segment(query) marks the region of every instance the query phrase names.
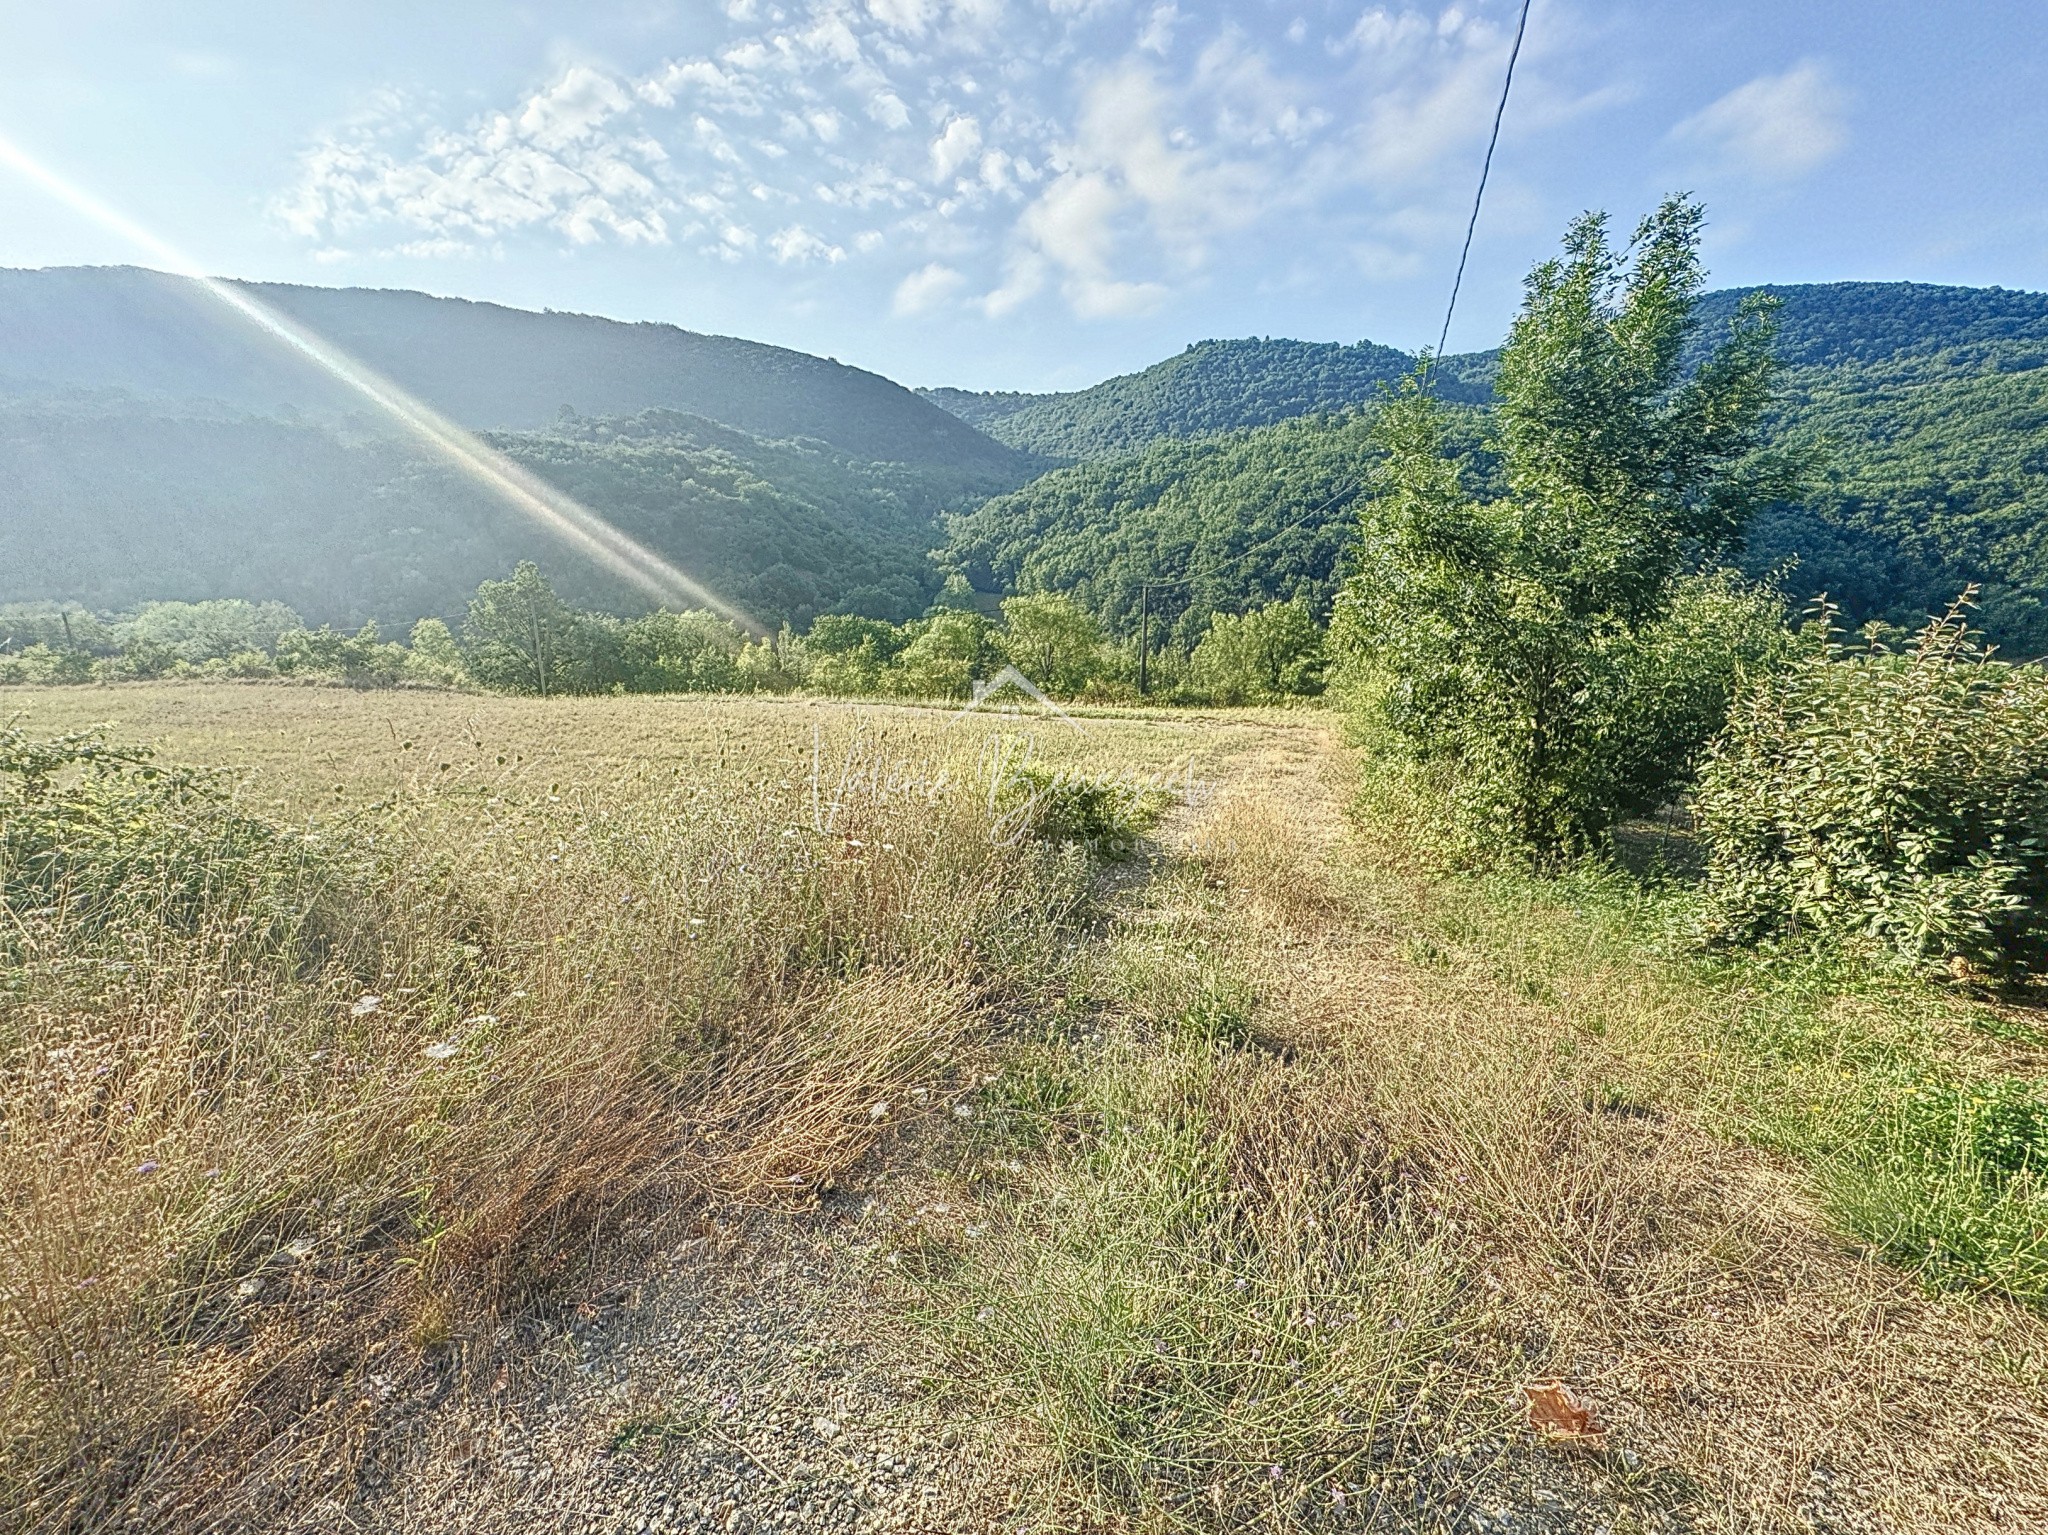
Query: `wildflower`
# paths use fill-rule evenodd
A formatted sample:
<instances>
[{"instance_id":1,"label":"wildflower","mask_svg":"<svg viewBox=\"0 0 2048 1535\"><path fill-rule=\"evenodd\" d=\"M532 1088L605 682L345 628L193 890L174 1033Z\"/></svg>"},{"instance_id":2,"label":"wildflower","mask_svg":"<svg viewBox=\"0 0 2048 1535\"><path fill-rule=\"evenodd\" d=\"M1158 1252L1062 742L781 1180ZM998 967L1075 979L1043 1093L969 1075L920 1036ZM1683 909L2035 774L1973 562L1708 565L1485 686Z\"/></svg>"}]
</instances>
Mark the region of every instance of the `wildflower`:
<instances>
[{"instance_id":1,"label":"wildflower","mask_svg":"<svg viewBox=\"0 0 2048 1535\"><path fill-rule=\"evenodd\" d=\"M958 1103L953 1108L952 1112L955 1117L964 1120L971 1120L974 1116L974 1110L972 1105L967 1103Z\"/></svg>"},{"instance_id":2,"label":"wildflower","mask_svg":"<svg viewBox=\"0 0 2048 1535\"><path fill-rule=\"evenodd\" d=\"M137 1175L147 1177L159 1171L161 1164L155 1160L146 1160L135 1169Z\"/></svg>"},{"instance_id":3,"label":"wildflower","mask_svg":"<svg viewBox=\"0 0 2048 1535\"><path fill-rule=\"evenodd\" d=\"M455 1041L436 1041L425 1046L423 1052L428 1058L438 1061L444 1061L456 1055L461 1047Z\"/></svg>"},{"instance_id":4,"label":"wildflower","mask_svg":"<svg viewBox=\"0 0 2048 1535\"><path fill-rule=\"evenodd\" d=\"M1269 1479L1276 1482L1282 1478L1283 1474L1283 1466L1276 1464L1269 1466Z\"/></svg>"},{"instance_id":5,"label":"wildflower","mask_svg":"<svg viewBox=\"0 0 2048 1535\"><path fill-rule=\"evenodd\" d=\"M879 1101L869 1106L868 1113L870 1119L878 1121L886 1117L890 1111L890 1105L885 1101Z\"/></svg>"},{"instance_id":6,"label":"wildflower","mask_svg":"<svg viewBox=\"0 0 2048 1535\"><path fill-rule=\"evenodd\" d=\"M364 994L351 1007L351 1016L358 1018L366 1017L379 1011L382 1005L382 997L372 994Z\"/></svg>"}]
</instances>

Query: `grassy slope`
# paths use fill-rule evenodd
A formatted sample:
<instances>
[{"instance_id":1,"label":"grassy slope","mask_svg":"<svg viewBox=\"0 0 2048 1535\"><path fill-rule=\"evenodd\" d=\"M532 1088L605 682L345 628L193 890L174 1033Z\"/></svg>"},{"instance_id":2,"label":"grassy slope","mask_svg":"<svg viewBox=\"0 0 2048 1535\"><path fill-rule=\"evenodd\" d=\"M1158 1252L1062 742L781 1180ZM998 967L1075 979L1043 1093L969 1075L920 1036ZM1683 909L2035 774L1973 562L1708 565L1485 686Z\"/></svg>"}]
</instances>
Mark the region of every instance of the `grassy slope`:
<instances>
[{"instance_id":1,"label":"grassy slope","mask_svg":"<svg viewBox=\"0 0 2048 1535\"><path fill-rule=\"evenodd\" d=\"M2048 1516L2048 1327L1997 1298L1929 1295L1837 1236L1865 1215L1844 1191L1880 1187L1857 1139L1899 1084L1928 1072L2039 1070L2018 1017L1818 968L1704 967L1613 885L1579 889L1433 874L1412 856L1429 832L1413 787L1368 772L1367 814L1355 830L1357 768L1316 713L1083 718L1086 731L1029 730L1044 760L1199 789L1164 828L1158 861L1098 877L1092 930L1046 917L1077 894L1071 865L992 862L976 814L991 739L1018 727L951 724L950 712L802 700L583 700L135 686L12 695L39 731L109 719L176 756L245 770L244 804L285 820L325 811L414 849L489 932L511 1102L427 1071L415 1051L446 985L429 944L402 944L349 1057L435 1092L425 1145L402 1141L349 1177L472 1180L433 1284L381 1291L365 1332L340 1331L333 1281L380 1251L416 1255L419 1232L366 1232L361 1257L322 1254L250 1310L285 1350L296 1316L411 1389L436 1371L490 1372L483 1343L450 1355L435 1340L505 1311L553 1337L534 1295L577 1296L581 1268L531 1274L506 1290L504 1264L559 1243L547 1192L605 1190L597 1209L652 1167L649 1197L683 1218L720 1202L807 1199L790 1172L874 1189L809 1218L867 1255L870 1310L852 1322L924 1359L961 1437L943 1457L991 1469L978 1520L1000 1513L1152 1528L2020 1528ZM136 1181L151 1136L199 1136L192 1110L132 1053L196 1038L98 1005L116 1070L162 1097L115 1141L50 1168L136 1211L243 1195L261 1158L273 1184L304 1142L260 1115L209 1144L172 1142L161 1181ZM197 1333L164 1369L130 1345L99 1401L110 1450L165 1389L221 1433L213 1463L169 1457L151 1474L189 1492L211 1479L222 1498L295 1466L231 1465L252 1427L236 1413L290 1406ZM1612 1428L1607 1451L1538 1448L1518 1418L1519 1388L1557 1374L1592 1401ZM870 820L823 876L799 872L780 831L810 815L811 766ZM643 1076L646 1023L684 996L730 999L716 1056L672 1055ZM240 1006L204 965L164 971L166 1016L219 1020ZM804 1412L736 1442L777 1477L799 1456L830 1464ZM965 1112L910 1117L884 1195L868 1149L881 1135L870 1101L955 1103ZM875 963L858 972L819 965L816 940L838 922L870 936ZM362 982L335 975L284 1015L312 1028ZM350 1444L420 1442L396 1405L351 1431ZM591 1423L597 1435L713 1432L688 1416ZM595 1121L551 1097L575 1082L618 1095ZM198 1195L182 1172L199 1157L232 1169L226 1194ZM624 1128L598 1183L579 1124ZM46 1034L60 1020L0 997L21 1048L23 1024ZM589 1473L605 1507L630 1495L617 1465ZM680 1094L685 1123L712 1139L663 1142ZM292 1209L268 1204L263 1240L288 1237ZM406 908L415 935L432 935L436 902ZM543 1068L555 1048L583 1052L574 1074ZM109 1225L65 1261L94 1263Z\"/></svg>"}]
</instances>

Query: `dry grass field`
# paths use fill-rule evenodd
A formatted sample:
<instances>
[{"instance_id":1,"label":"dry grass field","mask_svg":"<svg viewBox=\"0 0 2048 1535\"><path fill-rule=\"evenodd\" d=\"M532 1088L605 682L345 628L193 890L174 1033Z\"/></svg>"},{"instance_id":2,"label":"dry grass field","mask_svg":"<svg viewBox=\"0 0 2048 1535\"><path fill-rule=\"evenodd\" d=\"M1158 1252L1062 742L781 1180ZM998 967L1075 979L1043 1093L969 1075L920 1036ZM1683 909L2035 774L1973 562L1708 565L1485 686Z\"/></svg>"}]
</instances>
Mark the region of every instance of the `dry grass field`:
<instances>
[{"instance_id":1,"label":"dry grass field","mask_svg":"<svg viewBox=\"0 0 2048 1535\"><path fill-rule=\"evenodd\" d=\"M1400 812L1316 712L962 719L943 709L779 699L514 700L445 693L180 685L10 692L4 707L30 741L89 729L158 751L148 764L59 766L8 803L0 1052L0 1499L21 1531L240 1529L2033 1530L2048 1522L2048 1325L2021 1301L2026 1247L2005 1238L2000 1283L1933 1289L1871 1214L1875 1173L1831 1135L1906 1066L2040 1073L2033 1022L1917 992L1703 971L1616 897L1434 874ZM1128 795L1062 797L1061 776L1174 796Z\"/></svg>"}]
</instances>

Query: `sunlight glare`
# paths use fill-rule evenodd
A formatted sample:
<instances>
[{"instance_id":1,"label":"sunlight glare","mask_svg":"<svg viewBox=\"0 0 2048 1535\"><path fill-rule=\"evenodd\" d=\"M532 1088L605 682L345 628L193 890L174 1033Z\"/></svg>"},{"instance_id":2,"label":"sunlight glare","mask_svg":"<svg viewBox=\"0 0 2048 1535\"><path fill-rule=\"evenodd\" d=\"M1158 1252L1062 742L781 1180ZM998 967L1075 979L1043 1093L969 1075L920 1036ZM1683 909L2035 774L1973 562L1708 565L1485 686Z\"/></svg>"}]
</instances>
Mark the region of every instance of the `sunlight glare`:
<instances>
[{"instance_id":1,"label":"sunlight glare","mask_svg":"<svg viewBox=\"0 0 2048 1535\"><path fill-rule=\"evenodd\" d=\"M461 471L575 549L660 602L677 606L710 608L759 638L768 632L762 624L571 497L547 483L391 381L230 282L208 275L178 249L56 173L0 134L0 162L84 217L138 247L167 272L187 279L375 405Z\"/></svg>"}]
</instances>

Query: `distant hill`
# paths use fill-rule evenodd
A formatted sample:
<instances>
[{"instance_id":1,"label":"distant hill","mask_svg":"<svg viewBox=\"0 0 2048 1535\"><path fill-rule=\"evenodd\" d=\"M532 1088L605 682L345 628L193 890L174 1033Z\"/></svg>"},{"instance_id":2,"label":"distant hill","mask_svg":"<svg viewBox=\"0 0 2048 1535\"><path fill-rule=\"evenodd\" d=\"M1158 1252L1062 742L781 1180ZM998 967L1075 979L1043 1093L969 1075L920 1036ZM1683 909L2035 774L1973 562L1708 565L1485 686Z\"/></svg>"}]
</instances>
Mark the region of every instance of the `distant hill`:
<instances>
[{"instance_id":1,"label":"distant hill","mask_svg":"<svg viewBox=\"0 0 2048 1535\"><path fill-rule=\"evenodd\" d=\"M1303 596L1324 615L1336 590L1375 453L1367 441L1368 416L1354 413L1302 418L1244 432L1158 441L1138 452L1059 469L952 520L939 558L981 590L1049 590L1070 593L1098 614L1114 636L1127 637L1138 632L1145 582L1157 583L1150 600L1154 640L1192 647L1213 613Z\"/></svg>"},{"instance_id":2,"label":"distant hill","mask_svg":"<svg viewBox=\"0 0 2048 1535\"><path fill-rule=\"evenodd\" d=\"M346 386L189 280L128 267L0 273L0 601L53 599L112 609L151 599L229 596L287 600L313 620L398 622L459 611L469 590L524 557L541 560L579 601L627 608L641 601L449 469ZM1039 465L887 379L823 359L746 341L568 314L534 313L413 293L241 284L246 291L496 444L767 622L798 621L829 607L900 619L922 611L937 578L924 553L941 536L937 516L1024 482Z\"/></svg>"},{"instance_id":3,"label":"distant hill","mask_svg":"<svg viewBox=\"0 0 2048 1535\"><path fill-rule=\"evenodd\" d=\"M926 389L925 396L1014 448L1055 458L1086 460L1132 451L1162 438L1185 438L1244 428L1365 403L1415 368L1414 356L1367 341L1350 345L1253 338L1204 341L1144 370L1071 393L1033 395ZM1482 398L1486 390L1449 371L1442 386L1447 399Z\"/></svg>"},{"instance_id":4,"label":"distant hill","mask_svg":"<svg viewBox=\"0 0 2048 1535\"><path fill-rule=\"evenodd\" d=\"M1824 479L1803 505L1771 508L1753 525L1745 562L1758 573L1779 569L1795 598L1827 591L1854 624L1873 618L1916 625L1972 582L1983 586L1979 617L1992 638L2017 655L2048 655L2048 293L1893 283L1779 286L1783 401L1772 423L1776 436L1814 448ZM1164 452L1171 441L1234 429L1258 432L1278 415L1369 405L1413 360L1388 349L1256 340L1202 343L1151 369L1072 394L1029 397L926 391L1007 441L1100 464L1099 475L1066 470L994 502L969 521L972 550L1024 550L1053 507L1061 507L1054 547L1066 547L1092 520L1091 542L1107 550L1137 538L1148 516L1110 487L1181 462L1188 480L1171 495L1228 521L1232 499L1209 456ZM1497 351L1446 357L1439 387L1454 401L1489 398ZM1704 355L1725 328L1748 289L1705 295L1695 355ZM1243 565L1238 592L1212 579L1207 602L1240 606L1273 589L1272 571ZM1055 568L1044 552L1014 562L1028 581ZM1308 423L1295 447L1302 452L1320 429ZM957 558L970 551L957 530L950 548ZM1265 503L1252 496L1243 515L1255 519Z\"/></svg>"},{"instance_id":5,"label":"distant hill","mask_svg":"<svg viewBox=\"0 0 2048 1535\"><path fill-rule=\"evenodd\" d=\"M632 324L580 314L529 311L404 291L234 283L473 430L535 430L549 427L564 410L602 418L658 409L686 412L769 439L812 438L861 459L1018 474L1019 457L911 391L870 372L783 348L651 323ZM33 271L0 269L0 393L119 390L145 398L214 401L253 412L361 410L359 399L188 279L135 268L64 268Z\"/></svg>"}]
</instances>

